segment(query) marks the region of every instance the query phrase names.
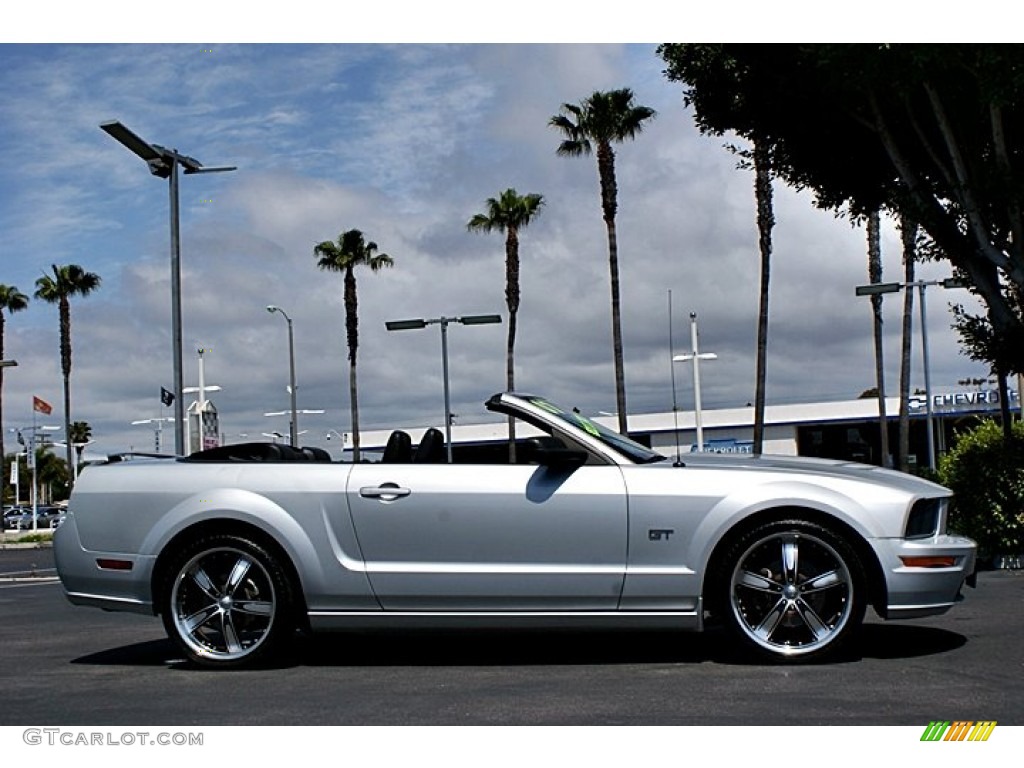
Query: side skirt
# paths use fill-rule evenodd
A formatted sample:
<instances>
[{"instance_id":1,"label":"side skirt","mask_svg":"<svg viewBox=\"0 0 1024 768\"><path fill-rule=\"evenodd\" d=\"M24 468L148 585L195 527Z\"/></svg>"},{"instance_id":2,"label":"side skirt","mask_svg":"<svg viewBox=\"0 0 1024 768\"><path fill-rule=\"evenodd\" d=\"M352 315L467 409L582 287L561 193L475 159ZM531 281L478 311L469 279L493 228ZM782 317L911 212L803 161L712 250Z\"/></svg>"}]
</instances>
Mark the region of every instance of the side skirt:
<instances>
[{"instance_id":1,"label":"side skirt","mask_svg":"<svg viewBox=\"0 0 1024 768\"><path fill-rule=\"evenodd\" d=\"M572 629L669 629L699 631L703 630L703 610L681 612L610 611L606 612L403 612L375 611L309 611L308 616L313 631L382 628L553 628Z\"/></svg>"}]
</instances>

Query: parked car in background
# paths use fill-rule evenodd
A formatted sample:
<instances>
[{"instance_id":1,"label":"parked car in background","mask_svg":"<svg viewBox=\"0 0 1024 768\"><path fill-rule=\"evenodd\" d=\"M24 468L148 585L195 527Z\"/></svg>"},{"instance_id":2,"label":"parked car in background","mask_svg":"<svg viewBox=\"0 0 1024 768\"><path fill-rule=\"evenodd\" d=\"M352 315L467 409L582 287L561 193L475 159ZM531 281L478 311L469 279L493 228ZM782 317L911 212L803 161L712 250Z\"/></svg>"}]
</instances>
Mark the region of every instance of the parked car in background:
<instances>
[{"instance_id":1,"label":"parked car in background","mask_svg":"<svg viewBox=\"0 0 1024 768\"><path fill-rule=\"evenodd\" d=\"M17 528L17 522L24 513L27 508L19 506L13 506L11 507L5 507L3 514L2 528L5 530Z\"/></svg>"},{"instance_id":2,"label":"parked car in background","mask_svg":"<svg viewBox=\"0 0 1024 768\"><path fill-rule=\"evenodd\" d=\"M60 508L49 506L39 506L35 512L36 524L36 529L50 529L58 527L63 520L64 512ZM20 530L32 530L33 526L33 511L30 507L25 509L15 522L14 527Z\"/></svg>"},{"instance_id":3,"label":"parked car in background","mask_svg":"<svg viewBox=\"0 0 1024 768\"><path fill-rule=\"evenodd\" d=\"M753 656L789 662L832 656L856 636L868 606L886 620L942 614L958 602L962 585L974 582L975 542L946 532L949 490L908 474L847 462L784 457L688 454L668 458L540 397L502 392L486 402L491 411L517 420L517 463L467 456L448 464L442 432L429 429L414 451L407 433L396 430L380 463L335 463L311 450L257 443L211 449L181 459L117 457L84 470L75 486L67 519L53 537L56 567L71 603L162 616L167 633L191 661L211 667L236 667L267 660L301 628L537 626L703 629L707 621L719 622Z\"/></svg>"}]
</instances>

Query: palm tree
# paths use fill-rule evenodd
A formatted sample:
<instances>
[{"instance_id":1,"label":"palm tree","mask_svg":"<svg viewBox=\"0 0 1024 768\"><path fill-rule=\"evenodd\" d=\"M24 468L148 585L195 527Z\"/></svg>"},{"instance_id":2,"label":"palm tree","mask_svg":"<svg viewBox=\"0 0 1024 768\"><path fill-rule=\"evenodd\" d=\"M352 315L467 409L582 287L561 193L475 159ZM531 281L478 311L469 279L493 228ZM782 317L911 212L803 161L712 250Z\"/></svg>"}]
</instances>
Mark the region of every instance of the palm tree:
<instances>
[{"instance_id":1,"label":"palm tree","mask_svg":"<svg viewBox=\"0 0 1024 768\"><path fill-rule=\"evenodd\" d=\"M4 344L5 318L3 309L12 314L28 307L29 297L19 291L16 287L0 284L0 360L4 359L5 355ZM0 366L0 457L5 456L3 440L2 415L3 368Z\"/></svg>"},{"instance_id":2,"label":"palm tree","mask_svg":"<svg viewBox=\"0 0 1024 768\"><path fill-rule=\"evenodd\" d=\"M520 270L519 253L519 231L525 228L538 213L543 204L543 196L535 193L519 195L514 188L508 188L497 197L486 200L487 212L475 214L467 224L468 230L488 233L496 230L505 234L506 270L506 302L509 313L509 321L507 341L507 391L514 391L514 351L520 295L519 274ZM516 463L514 418L509 417L509 462Z\"/></svg>"},{"instance_id":3,"label":"palm tree","mask_svg":"<svg viewBox=\"0 0 1024 768\"><path fill-rule=\"evenodd\" d=\"M86 271L76 263L62 266L52 265L53 276L45 275L36 281L35 297L50 303L57 303L59 310L60 332L60 348L64 398L64 421L65 437L71 436L70 379L72 363L70 305L70 296L86 296L99 287L101 280L99 275ZM72 467L72 442L69 438L66 442L66 458L68 469Z\"/></svg>"},{"instance_id":4,"label":"palm tree","mask_svg":"<svg viewBox=\"0 0 1024 768\"><path fill-rule=\"evenodd\" d=\"M622 340L617 238L615 220L617 209L617 187L615 169L615 155L612 145L635 137L656 113L654 109L636 104L631 89L624 88L605 92L596 91L578 104L562 104L561 113L550 118L549 125L562 131L565 137L557 150L558 156L581 156L596 152L600 182L603 217L607 228L611 284L613 347L619 432L627 434L627 418Z\"/></svg>"},{"instance_id":5,"label":"palm tree","mask_svg":"<svg viewBox=\"0 0 1024 768\"><path fill-rule=\"evenodd\" d=\"M876 371L876 383L879 414L879 422L881 466L886 467L890 466L889 452L888 425L886 410L886 394L884 378L882 294L872 294L871 300L874 322L874 340ZM877 209L868 214L867 229L869 282L879 284L882 280L882 267L880 237L880 213Z\"/></svg>"},{"instance_id":6,"label":"palm tree","mask_svg":"<svg viewBox=\"0 0 1024 768\"><path fill-rule=\"evenodd\" d=\"M319 257L318 267L325 270L344 273L344 302L348 348L351 416L353 441L353 461L360 462L360 439L356 366L358 342L358 306L355 267L366 266L374 273L383 268L393 266L393 260L388 254L378 253L377 243L364 240L363 233L355 228L342 233L336 243L327 240L314 247L314 255Z\"/></svg>"}]
</instances>

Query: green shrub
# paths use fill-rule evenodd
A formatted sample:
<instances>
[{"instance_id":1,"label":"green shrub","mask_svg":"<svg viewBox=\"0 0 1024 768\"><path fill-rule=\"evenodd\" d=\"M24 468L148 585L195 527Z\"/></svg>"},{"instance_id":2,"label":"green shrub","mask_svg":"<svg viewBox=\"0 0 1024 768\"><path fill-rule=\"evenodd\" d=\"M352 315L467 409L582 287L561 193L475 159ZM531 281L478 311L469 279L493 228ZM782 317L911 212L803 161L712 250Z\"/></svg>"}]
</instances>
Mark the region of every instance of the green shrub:
<instances>
[{"instance_id":1,"label":"green shrub","mask_svg":"<svg viewBox=\"0 0 1024 768\"><path fill-rule=\"evenodd\" d=\"M1012 441L1005 441L1002 427L989 419L972 430L958 434L955 447L941 459L939 468L940 482L954 491L955 495L950 514L950 529L976 539L982 556L1024 554L1024 423L1014 422Z\"/></svg>"}]
</instances>

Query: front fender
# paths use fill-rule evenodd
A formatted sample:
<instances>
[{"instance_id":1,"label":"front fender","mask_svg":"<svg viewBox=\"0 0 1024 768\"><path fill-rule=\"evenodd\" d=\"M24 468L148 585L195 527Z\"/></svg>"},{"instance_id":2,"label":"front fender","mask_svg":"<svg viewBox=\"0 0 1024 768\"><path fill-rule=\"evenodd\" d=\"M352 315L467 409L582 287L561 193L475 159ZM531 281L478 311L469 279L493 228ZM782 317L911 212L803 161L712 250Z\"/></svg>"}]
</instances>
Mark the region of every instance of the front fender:
<instances>
[{"instance_id":1,"label":"front fender","mask_svg":"<svg viewBox=\"0 0 1024 768\"><path fill-rule=\"evenodd\" d=\"M728 533L754 516L777 510L809 510L844 523L865 540L885 536L885 530L879 521L878 503L892 504L902 510L905 506L905 502L895 502L891 497L884 502L879 498L871 499L871 507L847 494L811 483L796 481L780 481L739 489L717 502L698 525L690 541L691 549L688 555L688 562L695 564L698 571L704 574L715 547Z\"/></svg>"}]
</instances>

